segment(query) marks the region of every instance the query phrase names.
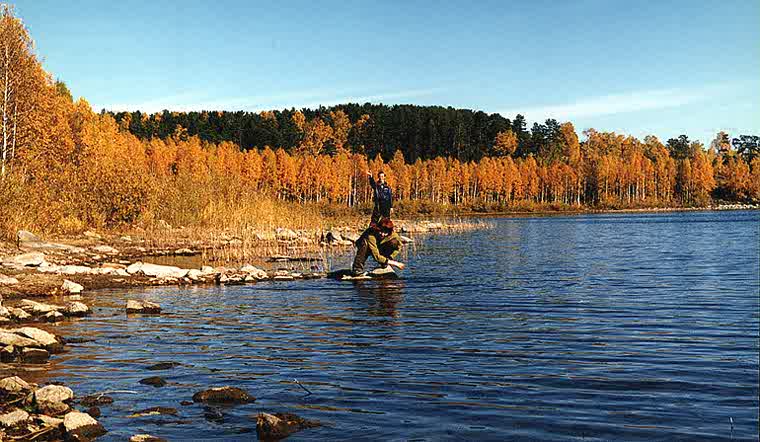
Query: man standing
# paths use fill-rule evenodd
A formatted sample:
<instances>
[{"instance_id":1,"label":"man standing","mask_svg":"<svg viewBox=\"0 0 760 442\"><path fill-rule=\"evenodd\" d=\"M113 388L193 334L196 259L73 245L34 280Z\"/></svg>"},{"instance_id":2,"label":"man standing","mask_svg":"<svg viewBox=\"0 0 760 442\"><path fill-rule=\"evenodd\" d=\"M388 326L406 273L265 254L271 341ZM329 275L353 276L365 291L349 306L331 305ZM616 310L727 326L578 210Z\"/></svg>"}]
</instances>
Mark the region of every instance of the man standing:
<instances>
[{"instance_id":1,"label":"man standing","mask_svg":"<svg viewBox=\"0 0 760 442\"><path fill-rule=\"evenodd\" d=\"M364 270L364 265L370 253L375 261L382 266L390 265L404 270L405 265L393 259L399 253L401 246L401 241L399 235L394 232L394 227L392 222L389 218L383 217L378 224L373 222L368 229L365 230L356 242L357 252L352 267L352 272L354 276L362 275Z\"/></svg>"},{"instance_id":2,"label":"man standing","mask_svg":"<svg viewBox=\"0 0 760 442\"><path fill-rule=\"evenodd\" d=\"M371 218L371 223L379 223L382 218L390 218L392 211L392 192L385 179L385 175L383 171L378 172L378 181L376 183L372 176L371 172L367 171L369 182L373 190L374 207Z\"/></svg>"}]
</instances>

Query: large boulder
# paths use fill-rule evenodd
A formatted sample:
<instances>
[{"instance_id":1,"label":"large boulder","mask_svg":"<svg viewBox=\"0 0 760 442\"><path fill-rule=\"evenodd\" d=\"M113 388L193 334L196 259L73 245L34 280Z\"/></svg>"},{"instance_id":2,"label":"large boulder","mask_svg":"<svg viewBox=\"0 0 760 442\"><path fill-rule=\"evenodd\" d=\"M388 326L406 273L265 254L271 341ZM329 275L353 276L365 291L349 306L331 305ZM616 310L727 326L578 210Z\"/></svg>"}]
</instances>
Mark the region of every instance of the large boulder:
<instances>
[{"instance_id":1,"label":"large boulder","mask_svg":"<svg viewBox=\"0 0 760 442\"><path fill-rule=\"evenodd\" d=\"M37 403L46 402L66 402L72 400L74 397L74 392L68 387L57 385L48 385L39 389L34 392L34 399Z\"/></svg>"},{"instance_id":2,"label":"large boulder","mask_svg":"<svg viewBox=\"0 0 760 442\"><path fill-rule=\"evenodd\" d=\"M192 398L194 402L215 403L241 404L253 402L257 399L249 394L244 390L236 387L226 386L223 387L218 387L200 391L194 394Z\"/></svg>"},{"instance_id":3,"label":"large boulder","mask_svg":"<svg viewBox=\"0 0 760 442\"><path fill-rule=\"evenodd\" d=\"M63 423L66 433L66 438L76 440L86 440L95 438L104 434L107 432L103 426L88 414L75 411L67 413L64 417Z\"/></svg>"},{"instance_id":4,"label":"large boulder","mask_svg":"<svg viewBox=\"0 0 760 442\"><path fill-rule=\"evenodd\" d=\"M59 267L55 269L55 273L68 275L85 274L90 274L94 273L94 269L90 267L86 266L74 265L65 265Z\"/></svg>"},{"instance_id":5,"label":"large boulder","mask_svg":"<svg viewBox=\"0 0 760 442\"><path fill-rule=\"evenodd\" d=\"M277 413L273 414L267 413L260 413L257 417L257 435L260 440L276 440L284 438L296 432L304 429L318 427L322 425L318 422L305 419L291 413Z\"/></svg>"}]
</instances>

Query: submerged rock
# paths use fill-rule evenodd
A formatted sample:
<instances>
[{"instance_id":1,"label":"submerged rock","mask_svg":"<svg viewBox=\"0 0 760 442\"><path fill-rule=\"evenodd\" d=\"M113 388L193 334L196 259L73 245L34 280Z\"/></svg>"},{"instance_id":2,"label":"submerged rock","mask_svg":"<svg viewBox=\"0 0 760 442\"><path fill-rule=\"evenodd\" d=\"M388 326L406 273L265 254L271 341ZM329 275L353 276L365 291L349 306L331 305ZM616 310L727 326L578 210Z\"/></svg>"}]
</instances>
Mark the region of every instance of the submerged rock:
<instances>
[{"instance_id":1,"label":"submerged rock","mask_svg":"<svg viewBox=\"0 0 760 442\"><path fill-rule=\"evenodd\" d=\"M107 405L114 402L112 397L105 395L91 395L85 397L81 399L80 404L87 407Z\"/></svg>"},{"instance_id":2,"label":"submerged rock","mask_svg":"<svg viewBox=\"0 0 760 442\"><path fill-rule=\"evenodd\" d=\"M265 413L261 413L257 415L257 434L260 440L282 439L298 431L309 428L319 427L322 424L317 421L311 421L300 417L291 413L277 413L273 414Z\"/></svg>"},{"instance_id":3,"label":"submerged rock","mask_svg":"<svg viewBox=\"0 0 760 442\"><path fill-rule=\"evenodd\" d=\"M95 438L104 434L107 432L104 427L88 414L75 411L73 411L66 414L63 421L67 439L84 440Z\"/></svg>"},{"instance_id":4,"label":"submerged rock","mask_svg":"<svg viewBox=\"0 0 760 442\"><path fill-rule=\"evenodd\" d=\"M126 305L126 309L127 313L136 313L157 314L161 313L161 308L159 304L147 301L128 300Z\"/></svg>"},{"instance_id":5,"label":"submerged rock","mask_svg":"<svg viewBox=\"0 0 760 442\"><path fill-rule=\"evenodd\" d=\"M142 417L158 415L167 415L178 416L178 410L174 408L168 407L162 407L159 406L155 407L151 407L137 412L128 416L132 418L138 417Z\"/></svg>"},{"instance_id":6,"label":"submerged rock","mask_svg":"<svg viewBox=\"0 0 760 442\"><path fill-rule=\"evenodd\" d=\"M194 402L217 403L236 403L240 404L254 402L255 398L242 389L236 387L224 386L200 391L194 394L192 398Z\"/></svg>"},{"instance_id":7,"label":"submerged rock","mask_svg":"<svg viewBox=\"0 0 760 442\"><path fill-rule=\"evenodd\" d=\"M63 320L65 316L61 313L57 311L51 311L43 316L43 319L48 322L58 322Z\"/></svg>"},{"instance_id":8,"label":"submerged rock","mask_svg":"<svg viewBox=\"0 0 760 442\"><path fill-rule=\"evenodd\" d=\"M165 439L147 434L137 434L139 435L134 435L128 440L131 442L167 442L166 439Z\"/></svg>"},{"instance_id":9,"label":"submerged rock","mask_svg":"<svg viewBox=\"0 0 760 442\"><path fill-rule=\"evenodd\" d=\"M160 362L147 367L147 370L167 370L181 365L181 364L177 362L170 361L168 362Z\"/></svg>"},{"instance_id":10,"label":"submerged rock","mask_svg":"<svg viewBox=\"0 0 760 442\"><path fill-rule=\"evenodd\" d=\"M165 386L167 383L165 379L159 376L150 376L152 377L145 378L140 380L139 383L145 385L149 385L157 388Z\"/></svg>"}]
</instances>

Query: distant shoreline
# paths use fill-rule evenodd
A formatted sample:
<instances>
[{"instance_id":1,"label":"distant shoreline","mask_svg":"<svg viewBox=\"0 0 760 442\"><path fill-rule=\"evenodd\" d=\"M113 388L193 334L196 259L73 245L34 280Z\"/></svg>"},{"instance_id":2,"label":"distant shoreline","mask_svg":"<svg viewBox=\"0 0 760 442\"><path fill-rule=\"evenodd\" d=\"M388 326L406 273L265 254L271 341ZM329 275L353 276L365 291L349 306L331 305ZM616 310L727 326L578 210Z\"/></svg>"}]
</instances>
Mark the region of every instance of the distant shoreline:
<instances>
[{"instance_id":1,"label":"distant shoreline","mask_svg":"<svg viewBox=\"0 0 760 442\"><path fill-rule=\"evenodd\" d=\"M583 209L561 210L514 211L504 211L484 212L470 211L457 213L456 216L467 217L484 217L505 216L528 215L540 215L538 216L550 215L599 214L630 213L650 213L673 212L690 212L715 211L760 210L760 205L738 204L732 204L730 205L700 207L675 207L653 208L637 208L615 209Z\"/></svg>"}]
</instances>

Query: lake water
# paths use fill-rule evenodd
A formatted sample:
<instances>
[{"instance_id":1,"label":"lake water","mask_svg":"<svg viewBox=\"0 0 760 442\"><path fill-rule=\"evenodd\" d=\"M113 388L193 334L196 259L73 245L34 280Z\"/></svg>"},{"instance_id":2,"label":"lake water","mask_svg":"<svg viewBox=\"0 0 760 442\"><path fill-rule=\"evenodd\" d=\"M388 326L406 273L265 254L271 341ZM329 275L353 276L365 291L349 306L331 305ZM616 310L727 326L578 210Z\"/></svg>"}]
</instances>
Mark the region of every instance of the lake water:
<instances>
[{"instance_id":1,"label":"lake water","mask_svg":"<svg viewBox=\"0 0 760 442\"><path fill-rule=\"evenodd\" d=\"M267 283L243 286L104 291L85 295L96 315L59 326L60 335L94 340L70 345L69 352L53 357L41 379L65 382L80 395L117 389L114 405L102 407L102 423L111 431L102 440L122 440L136 433L148 433L174 440L255 440L255 413L289 411L326 424L291 436L292 440L416 439L421 440L758 440L759 244L760 211L493 218L494 229L422 239L408 259L408 266L400 280L352 283L325 280ZM197 390L227 384L243 387L259 399L254 404L209 410L200 405L180 406ZM126 297L160 302L166 315L124 317ZM127 417L135 411L154 406L176 407L179 416ZM158 374L170 383L161 389L139 384L137 380ZM146 367L160 361L178 361L184 365L165 371L147 371Z\"/></svg>"}]
</instances>

